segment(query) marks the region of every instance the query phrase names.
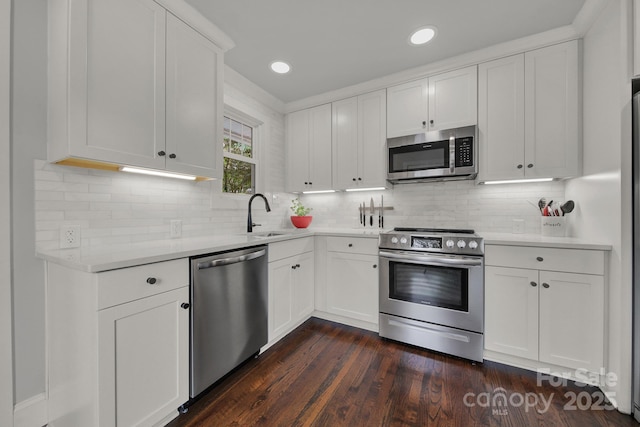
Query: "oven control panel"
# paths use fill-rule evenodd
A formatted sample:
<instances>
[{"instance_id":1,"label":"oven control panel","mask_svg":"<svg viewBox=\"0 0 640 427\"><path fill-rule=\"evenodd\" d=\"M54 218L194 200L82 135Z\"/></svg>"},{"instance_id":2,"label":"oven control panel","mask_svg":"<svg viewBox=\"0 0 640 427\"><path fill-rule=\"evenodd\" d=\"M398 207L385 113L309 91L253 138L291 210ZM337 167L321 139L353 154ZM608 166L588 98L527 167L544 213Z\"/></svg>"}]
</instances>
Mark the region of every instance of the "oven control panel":
<instances>
[{"instance_id":1,"label":"oven control panel","mask_svg":"<svg viewBox=\"0 0 640 427\"><path fill-rule=\"evenodd\" d=\"M379 248L384 249L388 249L445 253L458 254L481 255L484 253L484 243L482 238L476 235L462 234L438 235L433 235L394 233L386 233L380 235L379 242Z\"/></svg>"}]
</instances>

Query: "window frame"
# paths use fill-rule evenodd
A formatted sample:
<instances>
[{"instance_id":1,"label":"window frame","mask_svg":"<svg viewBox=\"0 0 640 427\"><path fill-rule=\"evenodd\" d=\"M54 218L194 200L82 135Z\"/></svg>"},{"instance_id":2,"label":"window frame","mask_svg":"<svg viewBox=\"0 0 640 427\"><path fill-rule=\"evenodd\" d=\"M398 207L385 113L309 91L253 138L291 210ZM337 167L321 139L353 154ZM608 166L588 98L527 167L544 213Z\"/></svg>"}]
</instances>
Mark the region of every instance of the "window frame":
<instances>
[{"instance_id":1,"label":"window frame","mask_svg":"<svg viewBox=\"0 0 640 427\"><path fill-rule=\"evenodd\" d=\"M263 185L261 177L262 168L261 163L263 150L261 146L262 139L261 134L261 127L264 123L260 120L237 109L225 104L223 114L223 122L225 117L248 126L252 128L252 158L239 155L222 150L223 158L228 158L252 164L254 168L253 179L254 194L259 192ZM251 197L252 194L240 193L235 193L225 192L222 185L224 181L224 166L222 169L222 176L220 190L221 194L227 196L245 198ZM224 126L223 128L223 139L224 141Z\"/></svg>"}]
</instances>

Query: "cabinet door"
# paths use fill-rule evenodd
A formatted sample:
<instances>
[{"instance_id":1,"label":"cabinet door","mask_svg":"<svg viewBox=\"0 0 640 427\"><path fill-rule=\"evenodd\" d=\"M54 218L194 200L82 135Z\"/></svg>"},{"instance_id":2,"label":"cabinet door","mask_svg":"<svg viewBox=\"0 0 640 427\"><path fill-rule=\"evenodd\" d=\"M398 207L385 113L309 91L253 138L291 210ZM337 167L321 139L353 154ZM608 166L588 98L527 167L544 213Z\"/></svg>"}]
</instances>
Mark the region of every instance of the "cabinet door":
<instances>
[{"instance_id":1,"label":"cabinet door","mask_svg":"<svg viewBox=\"0 0 640 427\"><path fill-rule=\"evenodd\" d=\"M99 341L99 413L101 426L152 426L188 400L189 370L189 310L182 308L181 304L190 302L188 286L103 310L98 313Z\"/></svg>"},{"instance_id":2,"label":"cabinet door","mask_svg":"<svg viewBox=\"0 0 640 427\"><path fill-rule=\"evenodd\" d=\"M315 191L332 189L332 157L331 153L332 147L331 139L332 135L332 129L331 104L327 104L316 107L310 109L309 124L309 151L310 155L309 162L309 175L310 189Z\"/></svg>"},{"instance_id":3,"label":"cabinet door","mask_svg":"<svg viewBox=\"0 0 640 427\"><path fill-rule=\"evenodd\" d=\"M386 96L384 89L376 92L358 96L358 133L359 171L358 178L362 178L358 182L361 187L387 187L386 174Z\"/></svg>"},{"instance_id":4,"label":"cabinet door","mask_svg":"<svg viewBox=\"0 0 640 427\"><path fill-rule=\"evenodd\" d=\"M538 360L538 270L533 270L485 266L485 349L490 350L534 360Z\"/></svg>"},{"instance_id":5,"label":"cabinet door","mask_svg":"<svg viewBox=\"0 0 640 427\"><path fill-rule=\"evenodd\" d=\"M294 316L295 322L298 322L311 314L314 310L314 256L313 252L308 252L295 257L296 267L293 276L294 298Z\"/></svg>"},{"instance_id":6,"label":"cabinet door","mask_svg":"<svg viewBox=\"0 0 640 427\"><path fill-rule=\"evenodd\" d=\"M525 172L524 157L524 55L517 55L485 63L479 65L479 85L478 89L479 105L478 115L479 159L479 181L522 178Z\"/></svg>"},{"instance_id":7,"label":"cabinet door","mask_svg":"<svg viewBox=\"0 0 640 427\"><path fill-rule=\"evenodd\" d=\"M166 125L166 168L173 171L209 177L220 178L222 167L221 149L222 143L222 77L223 56L222 51L210 41L173 15L168 14L167 18L166 97L167 112Z\"/></svg>"},{"instance_id":8,"label":"cabinet door","mask_svg":"<svg viewBox=\"0 0 640 427\"><path fill-rule=\"evenodd\" d=\"M307 189L309 178L309 121L310 111L306 109L288 114L286 118L287 132L286 138L287 142L287 155L288 159L287 166L287 191L292 192L300 192Z\"/></svg>"},{"instance_id":9,"label":"cabinet door","mask_svg":"<svg viewBox=\"0 0 640 427\"><path fill-rule=\"evenodd\" d=\"M294 303L293 296L293 279L292 275L295 267L292 257L269 263L268 267L269 281L268 279L269 292L268 297L269 301L268 324L268 340L271 341L288 331L289 327L293 324L293 307Z\"/></svg>"},{"instance_id":10,"label":"cabinet door","mask_svg":"<svg viewBox=\"0 0 640 427\"><path fill-rule=\"evenodd\" d=\"M378 271L377 267L378 257L370 255L352 254L337 252L327 252L327 312L371 323L378 323L378 304Z\"/></svg>"},{"instance_id":11,"label":"cabinet door","mask_svg":"<svg viewBox=\"0 0 640 427\"><path fill-rule=\"evenodd\" d=\"M428 97L429 103L429 121L428 130L441 130L477 124L477 66L473 66L449 72L428 78L429 93Z\"/></svg>"},{"instance_id":12,"label":"cabinet door","mask_svg":"<svg viewBox=\"0 0 640 427\"><path fill-rule=\"evenodd\" d=\"M604 276L541 271L540 276L541 287L540 292L540 361L577 369L586 369L591 372L598 372L603 365L604 309Z\"/></svg>"},{"instance_id":13,"label":"cabinet door","mask_svg":"<svg viewBox=\"0 0 640 427\"><path fill-rule=\"evenodd\" d=\"M165 10L152 0L81 0L74 2L69 11L69 57L68 70L69 92L68 96L69 110L68 124L69 154L90 159L155 168L164 168L165 160L156 154L165 147Z\"/></svg>"},{"instance_id":14,"label":"cabinet door","mask_svg":"<svg viewBox=\"0 0 640 427\"><path fill-rule=\"evenodd\" d=\"M358 131L359 127L358 120L358 96L332 103L332 131L333 183L334 189L344 189L357 187L362 178L359 173Z\"/></svg>"},{"instance_id":15,"label":"cabinet door","mask_svg":"<svg viewBox=\"0 0 640 427\"><path fill-rule=\"evenodd\" d=\"M580 81L578 71L578 41L572 41L525 53L525 172L528 177L567 177L579 175L579 168L578 116L579 112L578 98Z\"/></svg>"},{"instance_id":16,"label":"cabinet door","mask_svg":"<svg viewBox=\"0 0 640 427\"><path fill-rule=\"evenodd\" d=\"M390 138L421 133L427 131L428 109L428 79L422 79L391 87L387 89L387 137Z\"/></svg>"}]
</instances>

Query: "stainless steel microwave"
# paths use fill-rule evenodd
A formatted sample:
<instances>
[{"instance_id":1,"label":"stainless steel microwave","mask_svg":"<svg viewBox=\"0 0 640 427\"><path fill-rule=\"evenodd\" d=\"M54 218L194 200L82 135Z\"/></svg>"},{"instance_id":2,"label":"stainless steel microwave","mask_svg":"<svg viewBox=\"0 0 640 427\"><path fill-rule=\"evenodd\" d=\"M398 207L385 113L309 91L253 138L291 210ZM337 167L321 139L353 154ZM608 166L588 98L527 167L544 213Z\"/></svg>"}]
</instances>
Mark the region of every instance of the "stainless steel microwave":
<instances>
[{"instance_id":1,"label":"stainless steel microwave","mask_svg":"<svg viewBox=\"0 0 640 427\"><path fill-rule=\"evenodd\" d=\"M387 139L387 158L388 162L387 175L387 180L393 183L407 183L427 180L474 179L478 173L477 156L477 126L468 126L459 128L437 131L427 132L415 135L392 138Z\"/></svg>"}]
</instances>

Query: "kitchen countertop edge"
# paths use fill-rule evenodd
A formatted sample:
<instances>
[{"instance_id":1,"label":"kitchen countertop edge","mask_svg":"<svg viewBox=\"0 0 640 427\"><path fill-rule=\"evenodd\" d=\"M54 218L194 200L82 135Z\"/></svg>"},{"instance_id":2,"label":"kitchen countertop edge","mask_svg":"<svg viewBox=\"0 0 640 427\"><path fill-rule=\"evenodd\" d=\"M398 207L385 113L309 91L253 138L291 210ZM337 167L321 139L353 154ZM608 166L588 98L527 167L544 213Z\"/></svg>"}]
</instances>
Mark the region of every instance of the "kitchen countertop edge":
<instances>
[{"instance_id":1,"label":"kitchen countertop edge","mask_svg":"<svg viewBox=\"0 0 640 427\"><path fill-rule=\"evenodd\" d=\"M489 232L485 233L479 232L478 234L484 238L484 244L487 245L527 246L532 247L539 247L573 249L597 250L612 251L612 245L607 243L597 242L579 238L567 237L552 237L535 234L523 234L501 233Z\"/></svg>"},{"instance_id":2,"label":"kitchen countertop edge","mask_svg":"<svg viewBox=\"0 0 640 427\"><path fill-rule=\"evenodd\" d=\"M342 229L318 228L299 230L272 230L286 234L267 237L258 237L249 234L215 235L193 238L173 239L74 249L38 250L36 254L39 258L70 268L90 273L94 273L214 253L262 245L306 237L321 236L335 236L369 238L377 239L380 233L389 230L369 229ZM502 245L597 250L611 251L612 246L608 244L591 242L584 239L549 237L538 235L484 232L477 232L484 239L485 245Z\"/></svg>"}]
</instances>

